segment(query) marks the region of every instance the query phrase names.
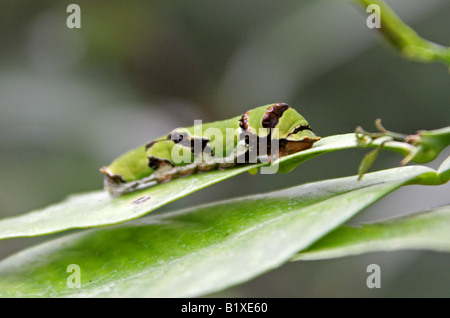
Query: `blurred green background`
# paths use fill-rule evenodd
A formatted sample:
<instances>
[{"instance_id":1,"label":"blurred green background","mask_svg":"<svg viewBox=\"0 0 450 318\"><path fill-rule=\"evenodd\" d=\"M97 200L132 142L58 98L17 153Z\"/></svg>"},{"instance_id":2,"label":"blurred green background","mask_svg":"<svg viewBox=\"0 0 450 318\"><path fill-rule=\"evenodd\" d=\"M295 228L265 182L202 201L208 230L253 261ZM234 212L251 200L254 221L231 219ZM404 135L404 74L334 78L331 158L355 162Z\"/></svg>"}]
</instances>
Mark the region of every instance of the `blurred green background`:
<instances>
[{"instance_id":1,"label":"blurred green background","mask_svg":"<svg viewBox=\"0 0 450 318\"><path fill-rule=\"evenodd\" d=\"M180 126L192 126L194 118L206 121L225 119L240 114L253 107L274 102L287 102L306 117L317 134L321 136L352 132L357 125L373 131L373 121L380 117L388 129L408 133L421 129L441 128L450 124L450 81L447 67L437 64L427 65L406 61L384 43L377 32L366 27L367 13L350 1L323 0L293 1L254 0L76 1L81 8L81 29L69 29L66 25L68 1L1 0L0 9L0 217L13 216L57 202L72 193L100 189L103 181L98 169L122 153ZM403 251L392 253L376 253L327 261L291 263L247 283L214 295L235 297L331 297L450 296L450 255L430 252ZM365 151L356 149L328 154L302 164L289 174L267 175L241 175L213 186L168 205L156 213L206 202L279 189L322 179L354 175ZM450 4L449 0L397 0L388 2L399 15L423 37L441 44L449 44ZM353 224L414 212L449 203L450 185L436 187L407 187L387 197L353 220ZM0 260L25 247L66 233L51 236L0 241ZM380 265L382 272L382 289L374 290L366 288L367 266L373 263ZM384 152L372 170L398 166L401 156ZM446 152L429 166L436 167L450 152Z\"/></svg>"}]
</instances>

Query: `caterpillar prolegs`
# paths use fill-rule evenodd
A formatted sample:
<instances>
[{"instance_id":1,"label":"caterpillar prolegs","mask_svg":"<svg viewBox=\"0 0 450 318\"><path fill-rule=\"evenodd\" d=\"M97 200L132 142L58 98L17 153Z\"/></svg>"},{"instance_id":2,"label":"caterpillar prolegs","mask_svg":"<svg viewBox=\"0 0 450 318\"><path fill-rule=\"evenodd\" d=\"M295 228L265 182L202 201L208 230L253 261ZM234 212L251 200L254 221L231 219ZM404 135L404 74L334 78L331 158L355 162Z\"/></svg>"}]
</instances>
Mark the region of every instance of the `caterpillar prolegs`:
<instances>
[{"instance_id":1,"label":"caterpillar prolegs","mask_svg":"<svg viewBox=\"0 0 450 318\"><path fill-rule=\"evenodd\" d=\"M203 124L199 121L194 121L194 125L190 127L177 128L166 134L144 145L127 152L116 159L108 166L99 169L105 175L104 188L113 196L118 196L128 192L158 183L169 181L177 177L210 170L231 168L237 164L248 164L260 162L272 162L281 157L295 153L312 147L314 142L321 140L312 131L310 126L302 115L285 103L277 103L258 107L250 110L239 116L226 120Z\"/></svg>"}]
</instances>

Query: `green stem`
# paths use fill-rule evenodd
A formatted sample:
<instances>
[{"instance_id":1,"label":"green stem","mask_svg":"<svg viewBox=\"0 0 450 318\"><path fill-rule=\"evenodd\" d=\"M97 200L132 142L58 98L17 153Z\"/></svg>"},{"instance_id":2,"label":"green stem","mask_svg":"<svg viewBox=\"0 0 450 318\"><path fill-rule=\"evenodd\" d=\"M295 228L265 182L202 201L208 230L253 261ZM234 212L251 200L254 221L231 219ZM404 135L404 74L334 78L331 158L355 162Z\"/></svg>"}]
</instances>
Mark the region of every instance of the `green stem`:
<instances>
[{"instance_id":1,"label":"green stem","mask_svg":"<svg viewBox=\"0 0 450 318\"><path fill-rule=\"evenodd\" d=\"M440 62L450 67L450 48L429 41L420 37L414 30L404 23L390 7L383 0L352 0L365 8L372 4L379 5L381 14L380 13L381 28L378 29L382 34L404 57L415 61L427 63L436 62Z\"/></svg>"}]
</instances>

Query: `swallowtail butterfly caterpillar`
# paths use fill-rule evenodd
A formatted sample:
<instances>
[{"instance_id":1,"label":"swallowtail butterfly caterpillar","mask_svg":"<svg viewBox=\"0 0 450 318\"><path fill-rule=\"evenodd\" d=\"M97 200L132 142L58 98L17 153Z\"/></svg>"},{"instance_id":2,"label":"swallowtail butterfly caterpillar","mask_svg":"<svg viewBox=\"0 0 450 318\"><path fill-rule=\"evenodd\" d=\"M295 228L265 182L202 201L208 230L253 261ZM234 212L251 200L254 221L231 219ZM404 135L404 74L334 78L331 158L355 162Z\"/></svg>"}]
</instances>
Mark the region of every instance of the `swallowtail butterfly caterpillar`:
<instances>
[{"instance_id":1,"label":"swallowtail butterfly caterpillar","mask_svg":"<svg viewBox=\"0 0 450 318\"><path fill-rule=\"evenodd\" d=\"M277 103L258 107L250 110L242 115L226 120L203 124L196 124L190 127L176 129L144 145L134 149L120 156L109 165L99 170L105 175L104 188L113 196L118 196L131 191L158 183L165 182L181 176L190 175L194 173L216 169L226 169L241 163L272 162L278 158L292 154L312 147L320 138L313 133L308 123L302 115L285 103Z\"/></svg>"}]
</instances>

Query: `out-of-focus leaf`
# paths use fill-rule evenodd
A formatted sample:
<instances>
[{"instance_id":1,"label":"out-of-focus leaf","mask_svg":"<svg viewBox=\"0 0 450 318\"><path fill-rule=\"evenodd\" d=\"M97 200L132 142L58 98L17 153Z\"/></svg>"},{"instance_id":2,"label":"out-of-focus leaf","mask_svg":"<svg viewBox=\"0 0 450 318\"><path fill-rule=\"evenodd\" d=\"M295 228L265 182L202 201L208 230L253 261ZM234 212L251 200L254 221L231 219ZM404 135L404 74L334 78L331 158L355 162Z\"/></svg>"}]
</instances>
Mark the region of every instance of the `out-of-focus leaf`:
<instances>
[{"instance_id":1,"label":"out-of-focus leaf","mask_svg":"<svg viewBox=\"0 0 450 318\"><path fill-rule=\"evenodd\" d=\"M151 216L116 226L93 229L70 235L35 246L11 256L0 263L0 295L8 297L50 297L71 296L94 297L193 297L208 294L245 281L287 262L299 251L303 250L371 204L405 184L417 183L440 184L442 180L436 171L422 166L410 166L367 174L359 183L356 176L311 183L280 191L259 195L250 196L170 213ZM81 288L69 288L66 281L70 278L67 268L71 263L80 267Z\"/></svg>"},{"instance_id":2,"label":"out-of-focus leaf","mask_svg":"<svg viewBox=\"0 0 450 318\"><path fill-rule=\"evenodd\" d=\"M365 224L360 227L341 226L315 243L309 248L297 255L293 260L311 260L326 259L379 251L391 251L403 249L423 249L444 252L450 252L450 205L448 205L414 215L410 215L376 223Z\"/></svg>"}]
</instances>

